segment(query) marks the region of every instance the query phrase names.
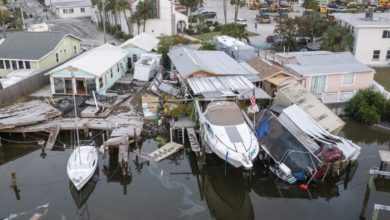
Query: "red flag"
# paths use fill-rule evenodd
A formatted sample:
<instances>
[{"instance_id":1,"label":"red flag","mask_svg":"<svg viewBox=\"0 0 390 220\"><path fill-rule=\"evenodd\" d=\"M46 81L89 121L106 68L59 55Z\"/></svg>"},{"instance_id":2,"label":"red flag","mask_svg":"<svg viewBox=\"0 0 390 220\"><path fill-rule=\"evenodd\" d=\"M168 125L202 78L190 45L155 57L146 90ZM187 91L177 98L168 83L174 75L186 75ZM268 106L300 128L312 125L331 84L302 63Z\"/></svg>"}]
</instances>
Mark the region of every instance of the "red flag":
<instances>
[{"instance_id":1,"label":"red flag","mask_svg":"<svg viewBox=\"0 0 390 220\"><path fill-rule=\"evenodd\" d=\"M256 89L253 89L253 93L250 98L250 107L253 108L254 107L256 103L255 90Z\"/></svg>"}]
</instances>

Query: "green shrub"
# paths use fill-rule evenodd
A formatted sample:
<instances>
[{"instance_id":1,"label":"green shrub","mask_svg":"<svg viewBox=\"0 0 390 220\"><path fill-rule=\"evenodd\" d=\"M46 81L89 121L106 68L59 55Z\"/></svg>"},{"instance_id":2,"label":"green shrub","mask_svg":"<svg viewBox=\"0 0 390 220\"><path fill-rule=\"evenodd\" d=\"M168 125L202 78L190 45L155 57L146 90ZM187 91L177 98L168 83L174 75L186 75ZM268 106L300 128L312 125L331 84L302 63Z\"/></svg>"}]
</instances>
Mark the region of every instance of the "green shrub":
<instances>
[{"instance_id":1,"label":"green shrub","mask_svg":"<svg viewBox=\"0 0 390 220\"><path fill-rule=\"evenodd\" d=\"M379 93L369 89L364 89L366 90L361 90L351 99L347 105L346 112L353 118L364 123L368 124L372 124L378 122L383 118L385 110L386 101L384 97Z\"/></svg>"}]
</instances>

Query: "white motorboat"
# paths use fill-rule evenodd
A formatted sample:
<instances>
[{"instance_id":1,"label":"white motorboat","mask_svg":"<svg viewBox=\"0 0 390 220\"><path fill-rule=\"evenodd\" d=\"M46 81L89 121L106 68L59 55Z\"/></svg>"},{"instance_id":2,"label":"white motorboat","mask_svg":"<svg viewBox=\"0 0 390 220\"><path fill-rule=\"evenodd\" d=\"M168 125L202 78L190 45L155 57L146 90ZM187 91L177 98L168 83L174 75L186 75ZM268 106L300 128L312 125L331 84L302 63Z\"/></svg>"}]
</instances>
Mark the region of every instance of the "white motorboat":
<instances>
[{"instance_id":1,"label":"white motorboat","mask_svg":"<svg viewBox=\"0 0 390 220\"><path fill-rule=\"evenodd\" d=\"M86 144L82 144L82 143L74 149L68 160L67 167L67 171L69 178L77 190L81 190L91 178L95 172L98 162L98 156L97 151L94 144L90 143Z\"/></svg>"},{"instance_id":2,"label":"white motorboat","mask_svg":"<svg viewBox=\"0 0 390 220\"><path fill-rule=\"evenodd\" d=\"M239 107L234 102L222 101L209 103L205 111L201 112L199 105L199 103L197 103L198 112L200 112L199 117L203 139L209 147L215 154L235 167L239 167L243 166L244 168L249 169L253 167L253 161L259 153L259 145L256 136L246 123L241 111Z\"/></svg>"}]
</instances>

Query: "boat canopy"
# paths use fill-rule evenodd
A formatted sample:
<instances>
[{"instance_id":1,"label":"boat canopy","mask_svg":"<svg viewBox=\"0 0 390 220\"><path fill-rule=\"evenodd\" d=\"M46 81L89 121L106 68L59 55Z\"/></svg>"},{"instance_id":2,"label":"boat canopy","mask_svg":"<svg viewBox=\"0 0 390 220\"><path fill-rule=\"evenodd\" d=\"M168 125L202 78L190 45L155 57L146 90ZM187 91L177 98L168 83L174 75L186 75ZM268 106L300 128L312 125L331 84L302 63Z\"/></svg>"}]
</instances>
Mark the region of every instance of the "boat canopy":
<instances>
[{"instance_id":1,"label":"boat canopy","mask_svg":"<svg viewBox=\"0 0 390 220\"><path fill-rule=\"evenodd\" d=\"M241 111L237 105L233 102L215 102L209 104L206 110L205 116L206 118L211 124L219 126L232 126L241 124L245 123L245 121L241 112Z\"/></svg>"}]
</instances>

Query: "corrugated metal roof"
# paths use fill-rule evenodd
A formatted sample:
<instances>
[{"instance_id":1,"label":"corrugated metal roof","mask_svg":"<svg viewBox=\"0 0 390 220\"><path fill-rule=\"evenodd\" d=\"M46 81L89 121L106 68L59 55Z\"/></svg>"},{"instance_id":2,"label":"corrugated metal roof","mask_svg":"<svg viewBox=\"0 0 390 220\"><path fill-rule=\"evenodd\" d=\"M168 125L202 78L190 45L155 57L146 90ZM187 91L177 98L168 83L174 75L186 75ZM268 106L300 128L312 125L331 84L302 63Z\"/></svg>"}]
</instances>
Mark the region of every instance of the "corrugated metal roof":
<instances>
[{"instance_id":1,"label":"corrugated metal roof","mask_svg":"<svg viewBox=\"0 0 390 220\"><path fill-rule=\"evenodd\" d=\"M142 33L126 41L119 46L122 48L124 48L130 45L133 45L146 51L151 52L154 48L155 50L158 44L159 44L160 40L156 38L155 37L145 33Z\"/></svg>"},{"instance_id":2,"label":"corrugated metal roof","mask_svg":"<svg viewBox=\"0 0 390 220\"><path fill-rule=\"evenodd\" d=\"M296 58L297 62L298 63L288 64L283 65L292 70L298 74L303 76L308 75L324 75L345 73L362 72L371 72L375 70L359 62L350 52L346 52L332 53L333 52L325 53L314 53L298 52L293 55L287 55L290 57L292 56Z\"/></svg>"},{"instance_id":3,"label":"corrugated metal roof","mask_svg":"<svg viewBox=\"0 0 390 220\"><path fill-rule=\"evenodd\" d=\"M7 33L7 36L3 43L1 43L0 48L0 58L7 59L39 60L40 59L56 48L63 38L69 35L59 32L15 32L11 33ZM79 39L71 35L69 36Z\"/></svg>"},{"instance_id":4,"label":"corrugated metal roof","mask_svg":"<svg viewBox=\"0 0 390 220\"><path fill-rule=\"evenodd\" d=\"M291 102L297 105L310 116L325 129L330 132L339 131L346 123L342 120L326 106L312 94L307 90L299 83L294 81L294 82L287 83L281 86L280 87L277 93L281 93L285 95ZM275 104L278 104L278 98L275 99Z\"/></svg>"},{"instance_id":5,"label":"corrugated metal roof","mask_svg":"<svg viewBox=\"0 0 390 220\"><path fill-rule=\"evenodd\" d=\"M185 78L196 72L202 71L213 74L218 75L239 75L252 74L242 66L235 60L224 52L222 51L199 51L182 47L170 50L168 54L169 57L181 76Z\"/></svg>"},{"instance_id":6,"label":"corrugated metal roof","mask_svg":"<svg viewBox=\"0 0 390 220\"><path fill-rule=\"evenodd\" d=\"M236 96L245 99L249 99L252 92L255 87L246 77L242 76L221 76L217 77L208 77L188 78L187 82L195 95L202 95L208 98L213 97L217 97ZM270 98L265 92L260 89L262 91L256 91L256 98L261 99L266 99Z\"/></svg>"}]
</instances>

